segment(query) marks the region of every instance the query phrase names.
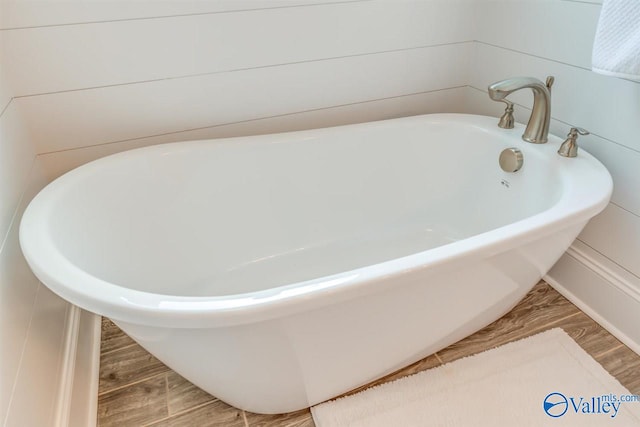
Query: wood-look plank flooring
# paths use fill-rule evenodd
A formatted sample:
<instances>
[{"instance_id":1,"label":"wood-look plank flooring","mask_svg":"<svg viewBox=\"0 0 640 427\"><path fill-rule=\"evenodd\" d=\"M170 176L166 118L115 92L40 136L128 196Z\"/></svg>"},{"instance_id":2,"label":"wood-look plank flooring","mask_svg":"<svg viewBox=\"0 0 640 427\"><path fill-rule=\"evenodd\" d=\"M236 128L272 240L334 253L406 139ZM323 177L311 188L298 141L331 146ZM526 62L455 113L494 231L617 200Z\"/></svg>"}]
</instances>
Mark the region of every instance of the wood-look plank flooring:
<instances>
[{"instance_id":1,"label":"wood-look plank flooring","mask_svg":"<svg viewBox=\"0 0 640 427\"><path fill-rule=\"evenodd\" d=\"M264 415L251 413L234 408L201 390L171 370L149 354L107 319L103 319L100 377L98 404L98 423L100 427L116 426L193 427L217 426L240 427L314 427L310 412L306 409L294 413L279 415ZM544 282L539 282L516 307L504 316L478 332L424 359L361 388L362 389L424 370L556 327L564 329L579 345L634 394L640 394L640 356L633 352Z\"/></svg>"}]
</instances>

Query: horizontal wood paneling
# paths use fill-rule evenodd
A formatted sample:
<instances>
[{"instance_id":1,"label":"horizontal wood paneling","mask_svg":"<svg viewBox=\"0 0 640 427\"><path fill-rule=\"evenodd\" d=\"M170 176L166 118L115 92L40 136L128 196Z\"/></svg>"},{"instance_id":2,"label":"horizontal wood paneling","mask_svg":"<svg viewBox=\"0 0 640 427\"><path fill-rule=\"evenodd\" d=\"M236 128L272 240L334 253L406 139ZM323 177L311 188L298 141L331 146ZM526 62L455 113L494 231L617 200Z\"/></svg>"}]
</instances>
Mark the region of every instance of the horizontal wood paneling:
<instances>
[{"instance_id":1,"label":"horizontal wood paneling","mask_svg":"<svg viewBox=\"0 0 640 427\"><path fill-rule=\"evenodd\" d=\"M604 0L561 0L559 1L574 3L588 3L592 4L601 5L603 1Z\"/></svg>"},{"instance_id":2,"label":"horizontal wood paneling","mask_svg":"<svg viewBox=\"0 0 640 427\"><path fill-rule=\"evenodd\" d=\"M464 85L466 80L466 67L470 46L465 43L335 59L311 63L303 63L179 79L171 79L139 84L53 94L34 97L20 98L14 101L26 119L37 151L42 153L206 127L302 111Z\"/></svg>"},{"instance_id":3,"label":"horizontal wood paneling","mask_svg":"<svg viewBox=\"0 0 640 427\"><path fill-rule=\"evenodd\" d=\"M15 103L12 101L0 117L0 250L8 231L19 201L27 184L30 171L35 155L34 147L31 143L28 133Z\"/></svg>"},{"instance_id":4,"label":"horizontal wood paneling","mask_svg":"<svg viewBox=\"0 0 640 427\"><path fill-rule=\"evenodd\" d=\"M50 180L78 166L104 156L126 150L157 144L181 141L264 134L333 126L437 112L462 112L464 103L467 96L468 87L461 87L411 95L383 99L321 109L216 126L158 136L153 136L117 143L98 145L71 150L61 151L40 155L39 159Z\"/></svg>"},{"instance_id":5,"label":"horizontal wood paneling","mask_svg":"<svg viewBox=\"0 0 640 427\"><path fill-rule=\"evenodd\" d=\"M478 28L476 39L486 43L589 69L591 65L591 47L601 6L596 3L565 1L486 1L482 3L483 15L492 18L478 20Z\"/></svg>"},{"instance_id":6,"label":"horizontal wood paneling","mask_svg":"<svg viewBox=\"0 0 640 427\"><path fill-rule=\"evenodd\" d=\"M2 115L9 103L12 97L5 67L0 65L0 116ZM2 51L0 48L0 64L4 64ZM0 47L3 43L3 33L4 32L0 31ZM2 13L0 10L0 14Z\"/></svg>"},{"instance_id":7,"label":"horizontal wood paneling","mask_svg":"<svg viewBox=\"0 0 640 427\"><path fill-rule=\"evenodd\" d=\"M3 12L0 16L0 30L5 29L27 28L41 26L66 25L91 22L100 22L120 20L147 19L180 15L221 13L244 10L304 6L319 4L354 2L371 0L220 0L215 1L187 0L130 0L108 1L68 0L63 1L39 0L3 0Z\"/></svg>"},{"instance_id":8,"label":"horizontal wood paneling","mask_svg":"<svg viewBox=\"0 0 640 427\"><path fill-rule=\"evenodd\" d=\"M601 214L592 219L584 231L580 234L579 239L640 278L640 217L618 206L610 204Z\"/></svg>"},{"instance_id":9,"label":"horizontal wood paneling","mask_svg":"<svg viewBox=\"0 0 640 427\"><path fill-rule=\"evenodd\" d=\"M471 40L471 26L465 10L467 2L434 1L404 2L372 1L245 11L231 13L184 16L159 19L123 21L94 24L48 27L5 31L2 39L6 72L11 80L15 96L21 96L203 74L393 50Z\"/></svg>"},{"instance_id":10,"label":"horizontal wood paneling","mask_svg":"<svg viewBox=\"0 0 640 427\"><path fill-rule=\"evenodd\" d=\"M614 182L614 193L611 201L640 216L640 152L625 147L612 141L606 140L596 135L592 135L582 138L579 145L601 161L607 168L611 174Z\"/></svg>"}]
</instances>

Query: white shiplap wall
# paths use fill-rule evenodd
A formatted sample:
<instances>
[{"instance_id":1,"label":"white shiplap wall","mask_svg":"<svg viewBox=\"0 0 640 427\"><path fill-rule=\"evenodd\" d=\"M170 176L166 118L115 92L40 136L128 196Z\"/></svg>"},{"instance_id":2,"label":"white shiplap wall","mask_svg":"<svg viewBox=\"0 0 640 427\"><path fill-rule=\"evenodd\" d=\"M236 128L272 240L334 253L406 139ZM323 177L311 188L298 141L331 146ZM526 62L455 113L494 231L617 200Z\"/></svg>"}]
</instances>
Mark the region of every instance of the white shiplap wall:
<instances>
[{"instance_id":1,"label":"white shiplap wall","mask_svg":"<svg viewBox=\"0 0 640 427\"><path fill-rule=\"evenodd\" d=\"M0 227L1 238L0 251L0 421L6 426L51 425L58 413L58 398L61 391L61 371L67 355L65 343L70 305L58 298L39 282L31 272L23 257L19 246L18 233L19 220L29 200L48 182L37 166L36 153L19 111L15 107L15 99L8 95L4 109L0 115ZM3 81L3 93L9 93L10 86Z\"/></svg>"},{"instance_id":2,"label":"white shiplap wall","mask_svg":"<svg viewBox=\"0 0 640 427\"><path fill-rule=\"evenodd\" d=\"M80 164L121 150L163 142L303 129L431 112L463 110L469 89L467 72L474 47L473 0L354 0L350 1L320 0L95 1L3 0L0 4L0 116L0 228L7 240L0 254L2 372L0 376L0 421L6 426L55 425L69 417L73 425L91 425L86 411L65 413L65 395L84 396L85 401L73 407L91 408L91 363L84 363L94 355L81 344L78 349L82 381L71 384L68 373L74 350L68 343L89 341L96 328L73 322L81 316L36 281L20 254L17 233L20 215L27 202L45 182Z\"/></svg>"},{"instance_id":3,"label":"white shiplap wall","mask_svg":"<svg viewBox=\"0 0 640 427\"><path fill-rule=\"evenodd\" d=\"M148 19L124 19L94 24L50 26L33 29L8 31L5 43L7 71L17 94L17 108L24 114L38 152L45 153L206 128L310 110L316 110L464 86L472 32L467 2L423 1L355 1L332 4L321 4L255 9L230 13L209 13Z\"/></svg>"},{"instance_id":4,"label":"white shiplap wall","mask_svg":"<svg viewBox=\"0 0 640 427\"><path fill-rule=\"evenodd\" d=\"M497 114L502 107L487 104L486 86L501 78L520 75L533 75L543 80L547 74L557 77L552 92L552 133L563 137L571 126L583 127L591 131L592 135L580 138L580 144L606 165L614 180L614 191L611 202L604 212L591 221L572 248L551 271L548 278L557 288L635 349L640 352L640 240L640 83L599 75L590 71L591 53L601 2L562 0L537 1L502 0L484 2L479 15L474 56L469 73L469 107L471 112ZM531 95L523 91L510 97L516 102L519 121L527 121L530 111Z\"/></svg>"}]
</instances>

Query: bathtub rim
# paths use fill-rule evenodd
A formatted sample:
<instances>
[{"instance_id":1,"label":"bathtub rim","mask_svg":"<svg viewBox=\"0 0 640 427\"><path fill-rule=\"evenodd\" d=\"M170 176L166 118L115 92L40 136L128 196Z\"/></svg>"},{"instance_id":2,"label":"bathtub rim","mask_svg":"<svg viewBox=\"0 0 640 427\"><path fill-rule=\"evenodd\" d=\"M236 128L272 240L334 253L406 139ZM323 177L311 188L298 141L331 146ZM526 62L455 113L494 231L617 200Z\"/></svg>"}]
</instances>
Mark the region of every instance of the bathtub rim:
<instances>
[{"instance_id":1,"label":"bathtub rim","mask_svg":"<svg viewBox=\"0 0 640 427\"><path fill-rule=\"evenodd\" d=\"M546 210L512 223L449 244L352 270L254 292L221 296L184 296L159 294L135 290L102 280L79 268L59 252L48 236L46 221L36 221L36 211L47 213L52 207L46 204L53 191L42 191L29 205L20 224L20 241L26 260L38 278L48 287L62 297L82 308L129 323L177 327L217 327L254 322L332 304L344 298L353 298L360 294L375 291L375 283L381 279L419 269L440 268L451 262L464 258L479 260L514 248L587 221L606 207L612 192L612 177L600 162L584 150L580 155L589 163L596 163L609 179L598 180L600 196L578 197L564 189L558 201ZM417 120L425 116L436 116L495 121L492 117L464 114L430 114L382 121ZM560 142L560 138L550 135L550 143L554 146ZM336 129L367 125L365 123L323 129ZM513 132L520 132L524 126L518 124ZM197 143L222 140L188 141L187 143ZM156 145L137 149L142 150L153 149ZM112 156L126 155L123 151ZM313 130L292 133L306 133Z\"/></svg>"}]
</instances>

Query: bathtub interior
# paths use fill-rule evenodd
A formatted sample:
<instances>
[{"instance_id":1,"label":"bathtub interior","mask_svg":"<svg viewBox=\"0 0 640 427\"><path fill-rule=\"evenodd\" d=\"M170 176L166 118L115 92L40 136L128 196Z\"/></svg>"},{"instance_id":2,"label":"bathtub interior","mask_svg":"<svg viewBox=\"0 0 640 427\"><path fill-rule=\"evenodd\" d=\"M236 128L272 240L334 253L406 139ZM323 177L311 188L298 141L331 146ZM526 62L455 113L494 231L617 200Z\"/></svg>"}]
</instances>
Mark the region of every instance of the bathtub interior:
<instances>
[{"instance_id":1,"label":"bathtub interior","mask_svg":"<svg viewBox=\"0 0 640 427\"><path fill-rule=\"evenodd\" d=\"M561 175L540 152L521 144L526 157L523 170L507 175L496 163L501 149L519 144L514 138L466 124L434 119L410 122L401 129L381 123L365 128L354 128L347 134L329 130L245 139L169 144L121 154L85 166L61 178L64 182L50 211L48 229L59 252L82 270L105 281L125 287L158 294L190 296L220 296L252 292L337 273L420 252L506 225L542 212L555 204L562 197Z\"/></svg>"}]
</instances>

